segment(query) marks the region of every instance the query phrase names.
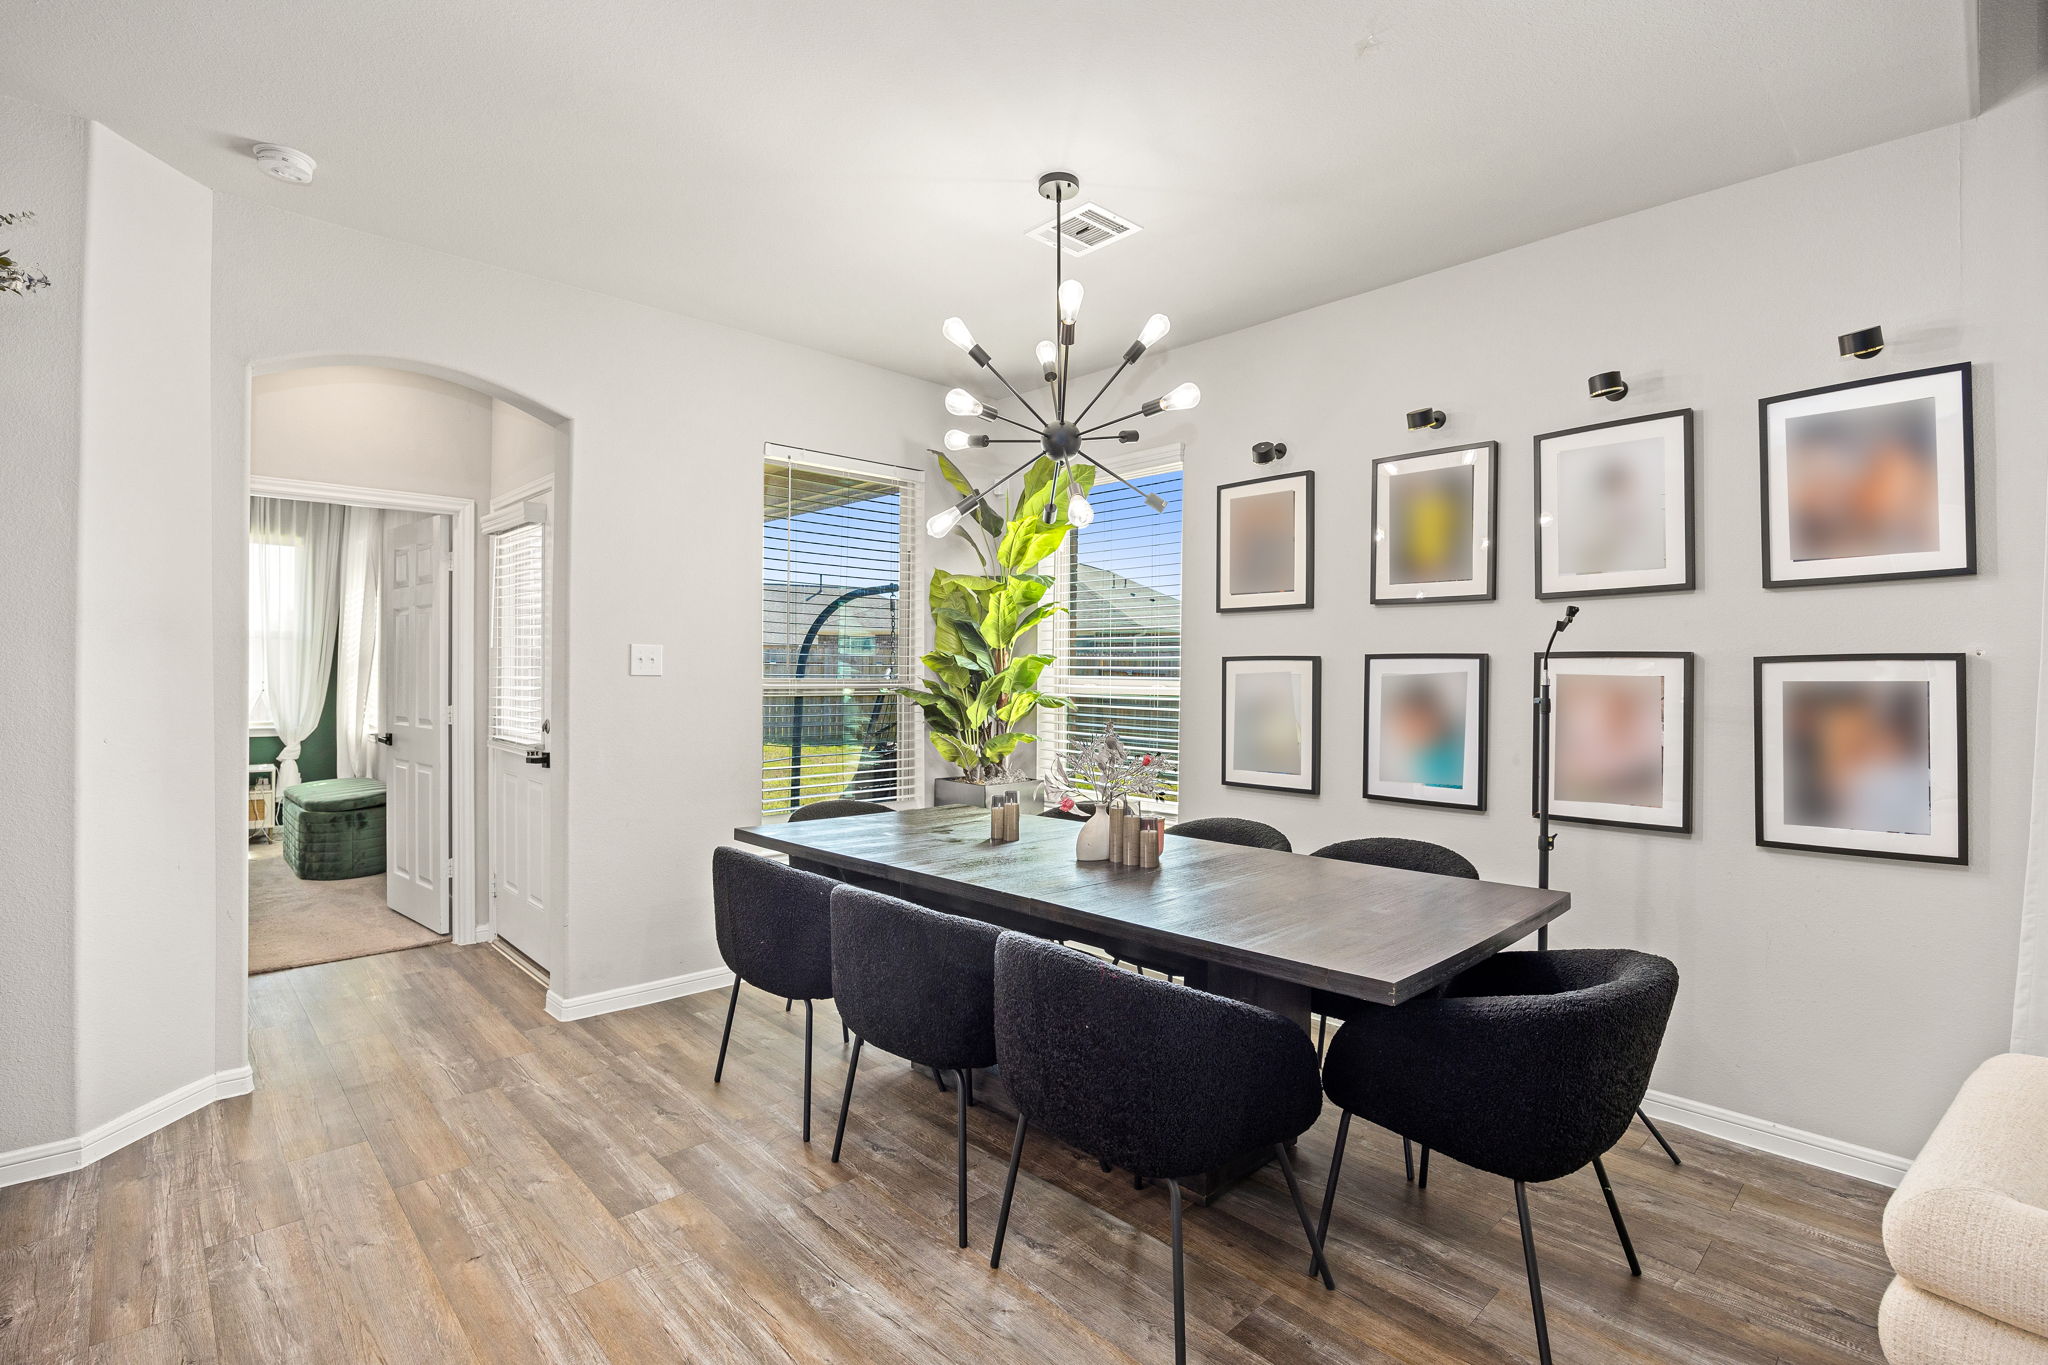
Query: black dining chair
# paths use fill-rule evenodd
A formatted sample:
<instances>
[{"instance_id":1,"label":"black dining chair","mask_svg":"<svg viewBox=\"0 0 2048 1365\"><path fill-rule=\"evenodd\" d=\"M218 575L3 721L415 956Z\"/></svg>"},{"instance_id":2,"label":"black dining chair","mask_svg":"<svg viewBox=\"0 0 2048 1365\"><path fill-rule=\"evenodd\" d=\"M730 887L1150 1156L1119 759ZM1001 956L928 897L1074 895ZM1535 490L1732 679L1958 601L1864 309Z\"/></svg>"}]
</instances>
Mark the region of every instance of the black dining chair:
<instances>
[{"instance_id":1,"label":"black dining chair","mask_svg":"<svg viewBox=\"0 0 2048 1365\"><path fill-rule=\"evenodd\" d=\"M802 1133L805 1143L811 1139L814 1000L833 998L830 896L836 884L830 879L731 848L719 847L713 853L714 920L720 956L735 975L713 1081L720 1084L742 983L806 1004Z\"/></svg>"},{"instance_id":2,"label":"black dining chair","mask_svg":"<svg viewBox=\"0 0 2048 1365\"><path fill-rule=\"evenodd\" d=\"M1091 1156L1167 1185L1170 1204L1176 1363L1186 1360L1181 1181L1250 1153L1274 1152L1326 1287L1335 1288L1314 1234L1286 1147L1320 1116L1321 1098L1313 1049L1297 1024L1257 1006L1121 971L1093 957L1045 940L1005 931L997 944L995 963L996 1047L1001 1073L1019 1113L989 1263L998 1269L1019 1167L1029 1129L1036 1127Z\"/></svg>"},{"instance_id":3,"label":"black dining chair","mask_svg":"<svg viewBox=\"0 0 2048 1365\"><path fill-rule=\"evenodd\" d=\"M1645 1096L1678 987L1678 972L1668 959L1630 950L1561 950L1500 953L1455 978L1443 995L1363 1011L1337 1031L1322 1068L1325 1091L1341 1112L1317 1234L1319 1247L1328 1234L1351 1118L1360 1116L1472 1167L1513 1181L1540 1359L1551 1362L1537 1257L1524 1186L1569 1176L1590 1164L1602 1189L1632 1276L1641 1270L1601 1157L1622 1137Z\"/></svg>"},{"instance_id":4,"label":"black dining chair","mask_svg":"<svg viewBox=\"0 0 2048 1365\"><path fill-rule=\"evenodd\" d=\"M863 800L842 798L819 801L795 808L787 816L788 823L795 823L892 812L892 808L878 803ZM823 876L834 876L836 872L831 867L792 855L789 861L792 867Z\"/></svg>"},{"instance_id":5,"label":"black dining chair","mask_svg":"<svg viewBox=\"0 0 2048 1365\"><path fill-rule=\"evenodd\" d=\"M1235 817L1205 817L1182 822L1171 826L1167 832L1172 835L1213 842L1291 853L1292 847L1286 835L1274 827L1255 820Z\"/></svg>"},{"instance_id":6,"label":"black dining chair","mask_svg":"<svg viewBox=\"0 0 2048 1365\"><path fill-rule=\"evenodd\" d=\"M867 1042L912 1063L955 1074L957 1103L956 1163L958 1246L967 1247L967 1129L973 1070L996 1065L993 985L996 944L1001 931L989 924L932 911L882 893L842 885L831 893L832 978L838 1009L854 1035L830 1160L839 1162L858 1064Z\"/></svg>"}]
</instances>

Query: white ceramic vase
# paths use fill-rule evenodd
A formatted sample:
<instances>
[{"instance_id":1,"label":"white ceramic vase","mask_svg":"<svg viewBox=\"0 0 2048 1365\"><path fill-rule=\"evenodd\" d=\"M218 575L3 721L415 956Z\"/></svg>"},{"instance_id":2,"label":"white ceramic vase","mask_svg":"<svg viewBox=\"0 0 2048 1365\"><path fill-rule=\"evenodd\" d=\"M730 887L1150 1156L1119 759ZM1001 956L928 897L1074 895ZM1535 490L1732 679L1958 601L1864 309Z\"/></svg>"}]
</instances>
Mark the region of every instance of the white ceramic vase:
<instances>
[{"instance_id":1,"label":"white ceramic vase","mask_svg":"<svg viewBox=\"0 0 2048 1365\"><path fill-rule=\"evenodd\" d=\"M1083 825L1077 835L1076 844L1076 861L1103 861L1109 857L1110 821L1107 810L1098 808Z\"/></svg>"}]
</instances>

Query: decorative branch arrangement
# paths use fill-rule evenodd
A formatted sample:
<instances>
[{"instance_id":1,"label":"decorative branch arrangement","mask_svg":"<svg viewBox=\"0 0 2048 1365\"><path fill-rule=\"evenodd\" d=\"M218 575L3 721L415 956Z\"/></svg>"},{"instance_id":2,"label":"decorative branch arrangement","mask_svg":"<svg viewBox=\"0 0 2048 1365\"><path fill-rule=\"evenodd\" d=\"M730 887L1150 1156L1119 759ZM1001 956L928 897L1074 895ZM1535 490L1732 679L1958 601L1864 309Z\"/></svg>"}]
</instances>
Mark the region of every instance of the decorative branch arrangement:
<instances>
[{"instance_id":1,"label":"decorative branch arrangement","mask_svg":"<svg viewBox=\"0 0 2048 1365\"><path fill-rule=\"evenodd\" d=\"M1056 799L1061 810L1072 811L1079 802L1092 799L1102 811L1132 797L1158 799L1174 775L1170 765L1156 755L1132 752L1110 722L1098 736L1075 755L1056 755L1045 782L1048 795Z\"/></svg>"},{"instance_id":2,"label":"decorative branch arrangement","mask_svg":"<svg viewBox=\"0 0 2048 1365\"><path fill-rule=\"evenodd\" d=\"M50 286L51 282L47 275L20 264L14 259L7 248L0 247L0 293L27 295ZM0 228L12 227L32 222L34 218L33 211L0 213Z\"/></svg>"}]
</instances>

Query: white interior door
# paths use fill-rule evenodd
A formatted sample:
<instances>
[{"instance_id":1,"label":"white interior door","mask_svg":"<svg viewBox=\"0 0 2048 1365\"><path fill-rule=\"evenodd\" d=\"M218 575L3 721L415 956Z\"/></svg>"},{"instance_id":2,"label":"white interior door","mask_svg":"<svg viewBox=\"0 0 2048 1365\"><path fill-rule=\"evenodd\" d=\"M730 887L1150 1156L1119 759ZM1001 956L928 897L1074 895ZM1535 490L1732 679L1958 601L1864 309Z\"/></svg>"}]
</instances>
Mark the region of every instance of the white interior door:
<instances>
[{"instance_id":1,"label":"white interior door","mask_svg":"<svg viewBox=\"0 0 2048 1365\"><path fill-rule=\"evenodd\" d=\"M497 936L544 969L554 967L558 927L548 902L551 811L557 777L550 741L549 715L553 612L552 493L525 502L520 510L490 531L489 856L492 925Z\"/></svg>"},{"instance_id":2,"label":"white interior door","mask_svg":"<svg viewBox=\"0 0 2048 1365\"><path fill-rule=\"evenodd\" d=\"M438 933L450 931L447 775L451 732L449 686L450 521L446 516L388 514L384 532L382 742L388 743L386 881L388 906Z\"/></svg>"}]
</instances>

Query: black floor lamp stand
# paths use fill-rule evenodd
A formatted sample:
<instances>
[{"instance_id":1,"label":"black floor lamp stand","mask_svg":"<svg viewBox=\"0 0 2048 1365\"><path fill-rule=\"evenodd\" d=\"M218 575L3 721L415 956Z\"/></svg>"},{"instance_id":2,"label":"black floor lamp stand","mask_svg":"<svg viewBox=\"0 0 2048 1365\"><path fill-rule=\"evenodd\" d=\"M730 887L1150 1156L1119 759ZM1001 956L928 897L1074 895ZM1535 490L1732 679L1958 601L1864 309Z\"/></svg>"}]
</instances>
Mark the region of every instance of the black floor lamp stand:
<instances>
[{"instance_id":1,"label":"black floor lamp stand","mask_svg":"<svg viewBox=\"0 0 2048 1365\"><path fill-rule=\"evenodd\" d=\"M1550 661L1556 639L1573 621L1580 609L1575 603L1567 607L1564 616L1556 621L1541 657L1537 693L1534 701L1536 729L1536 780L1538 831L1538 887L1550 890L1550 856L1556 842L1550 826L1552 748L1551 744L1552 684ZM1680 1157L1648 1115L1639 1108L1637 1115L1674 1165L1682 1165ZM1547 951L1549 932L1546 924L1538 928L1537 945L1539 951Z\"/></svg>"}]
</instances>

